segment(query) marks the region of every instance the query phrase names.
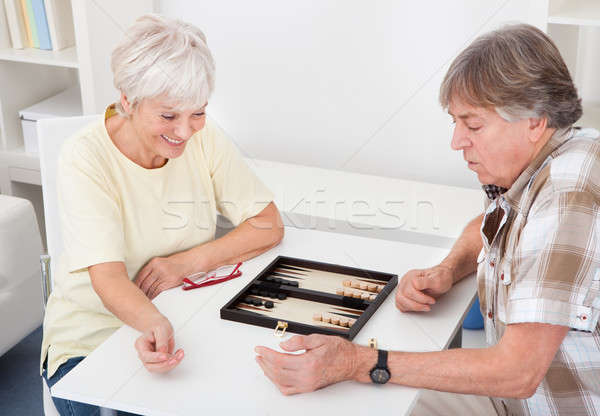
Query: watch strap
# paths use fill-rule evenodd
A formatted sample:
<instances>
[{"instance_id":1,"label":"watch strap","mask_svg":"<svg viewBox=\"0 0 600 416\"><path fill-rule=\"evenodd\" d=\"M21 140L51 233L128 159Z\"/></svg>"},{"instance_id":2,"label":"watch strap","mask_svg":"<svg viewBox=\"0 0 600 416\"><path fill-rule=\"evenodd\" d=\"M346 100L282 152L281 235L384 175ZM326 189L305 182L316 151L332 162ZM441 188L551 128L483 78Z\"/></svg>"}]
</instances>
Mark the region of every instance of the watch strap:
<instances>
[{"instance_id":1,"label":"watch strap","mask_svg":"<svg viewBox=\"0 0 600 416\"><path fill-rule=\"evenodd\" d=\"M388 351L379 349L378 352L378 359L376 367L381 368L388 369L387 365L388 357Z\"/></svg>"}]
</instances>

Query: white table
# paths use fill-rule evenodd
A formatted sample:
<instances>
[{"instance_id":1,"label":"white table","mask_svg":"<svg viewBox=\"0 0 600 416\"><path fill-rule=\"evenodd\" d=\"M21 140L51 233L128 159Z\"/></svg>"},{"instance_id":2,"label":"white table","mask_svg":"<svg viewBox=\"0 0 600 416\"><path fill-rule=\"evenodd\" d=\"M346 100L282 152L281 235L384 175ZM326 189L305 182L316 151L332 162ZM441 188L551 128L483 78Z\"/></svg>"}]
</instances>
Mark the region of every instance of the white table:
<instances>
[{"instance_id":1,"label":"white table","mask_svg":"<svg viewBox=\"0 0 600 416\"><path fill-rule=\"evenodd\" d=\"M276 348L281 339L274 337L273 330L220 319L218 310L279 254L393 273L403 275L408 269L433 265L440 261L449 250L439 248L318 231L286 228L286 237L278 247L244 264L242 277L223 284L185 292L178 288L162 293L154 302L171 321L175 329L176 345L184 349L186 356L179 366L168 374L159 375L148 373L141 364L133 347L138 332L125 325L52 388L54 396L147 415L187 415L210 414L292 415L390 413L401 415L411 412L420 390L394 385L379 386L345 382L312 393L287 397L282 395L264 375L255 361L254 345L264 345ZM441 298L429 314L400 313L396 308L391 294L353 341L366 346L368 338L376 337L380 348L410 351L427 351L440 350L448 345L473 301L476 289L473 275L457 284L450 293Z\"/></svg>"},{"instance_id":2,"label":"white table","mask_svg":"<svg viewBox=\"0 0 600 416\"><path fill-rule=\"evenodd\" d=\"M256 159L246 159L247 163L272 192L285 224L297 228L317 229L374 238L408 242L446 248L450 247L468 222L482 212L484 196L480 188L474 189L428 183L418 181L370 175Z\"/></svg>"}]
</instances>

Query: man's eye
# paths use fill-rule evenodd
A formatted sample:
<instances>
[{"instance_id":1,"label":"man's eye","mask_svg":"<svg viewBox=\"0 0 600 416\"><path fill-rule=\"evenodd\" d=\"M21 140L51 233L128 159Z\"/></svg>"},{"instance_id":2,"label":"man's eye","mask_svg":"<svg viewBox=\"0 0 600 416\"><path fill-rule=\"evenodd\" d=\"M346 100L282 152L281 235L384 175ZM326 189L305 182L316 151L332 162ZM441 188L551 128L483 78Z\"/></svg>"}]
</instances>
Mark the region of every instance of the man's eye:
<instances>
[{"instance_id":1,"label":"man's eye","mask_svg":"<svg viewBox=\"0 0 600 416\"><path fill-rule=\"evenodd\" d=\"M481 129L481 126L477 127L468 127L469 130L475 132Z\"/></svg>"},{"instance_id":2,"label":"man's eye","mask_svg":"<svg viewBox=\"0 0 600 416\"><path fill-rule=\"evenodd\" d=\"M201 112L199 113L195 113L194 116L199 117L203 116L204 114L205 116L205 112Z\"/></svg>"},{"instance_id":3,"label":"man's eye","mask_svg":"<svg viewBox=\"0 0 600 416\"><path fill-rule=\"evenodd\" d=\"M161 117L167 120L173 120L174 118L174 116L172 115L167 115L163 114L162 116L161 114Z\"/></svg>"}]
</instances>

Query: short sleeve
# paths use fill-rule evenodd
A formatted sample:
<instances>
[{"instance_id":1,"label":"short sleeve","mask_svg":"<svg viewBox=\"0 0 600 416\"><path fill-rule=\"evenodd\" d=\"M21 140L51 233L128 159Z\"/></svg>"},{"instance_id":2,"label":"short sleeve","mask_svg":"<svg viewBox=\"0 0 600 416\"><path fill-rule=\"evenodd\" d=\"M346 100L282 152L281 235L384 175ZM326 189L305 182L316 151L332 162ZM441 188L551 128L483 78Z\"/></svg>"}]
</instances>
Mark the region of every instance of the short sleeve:
<instances>
[{"instance_id":1,"label":"short sleeve","mask_svg":"<svg viewBox=\"0 0 600 416\"><path fill-rule=\"evenodd\" d=\"M587 192L571 191L569 192L555 192L544 201L532 207L527 222L520 235L512 270L513 280L508 297L507 323L535 322L561 325L585 331L594 331L600 315L600 266L599 215L597 203L593 195Z\"/></svg>"},{"instance_id":2,"label":"short sleeve","mask_svg":"<svg viewBox=\"0 0 600 416\"><path fill-rule=\"evenodd\" d=\"M106 170L97 154L75 139L66 142L59 159L57 183L60 221L68 271L73 272L99 263L115 261L124 261L124 236L118 198L111 188Z\"/></svg>"},{"instance_id":3,"label":"short sleeve","mask_svg":"<svg viewBox=\"0 0 600 416\"><path fill-rule=\"evenodd\" d=\"M234 145L214 123L207 121L202 140L202 145L209 167L209 171L214 189L217 209L236 226L248 219L260 213L273 199L273 195L248 166Z\"/></svg>"}]
</instances>

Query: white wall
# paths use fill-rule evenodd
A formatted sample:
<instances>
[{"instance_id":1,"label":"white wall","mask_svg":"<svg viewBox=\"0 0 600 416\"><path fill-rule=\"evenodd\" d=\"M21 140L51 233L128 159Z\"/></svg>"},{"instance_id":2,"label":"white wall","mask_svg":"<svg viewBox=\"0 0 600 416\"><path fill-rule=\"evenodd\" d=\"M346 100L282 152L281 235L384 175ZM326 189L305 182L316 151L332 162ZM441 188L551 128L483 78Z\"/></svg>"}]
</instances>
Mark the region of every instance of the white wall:
<instances>
[{"instance_id":1,"label":"white wall","mask_svg":"<svg viewBox=\"0 0 600 416\"><path fill-rule=\"evenodd\" d=\"M459 0L455 1L333 0L219 0L161 0L158 6L160 12L195 24L204 30L217 63L217 87L208 111L228 133L247 157L280 161L451 185L477 187L478 183L473 173L467 170L461 155L450 150L451 122L437 102L438 87L451 60L479 34L507 22L524 21L538 23L539 16L531 15L536 0Z\"/></svg>"}]
</instances>

